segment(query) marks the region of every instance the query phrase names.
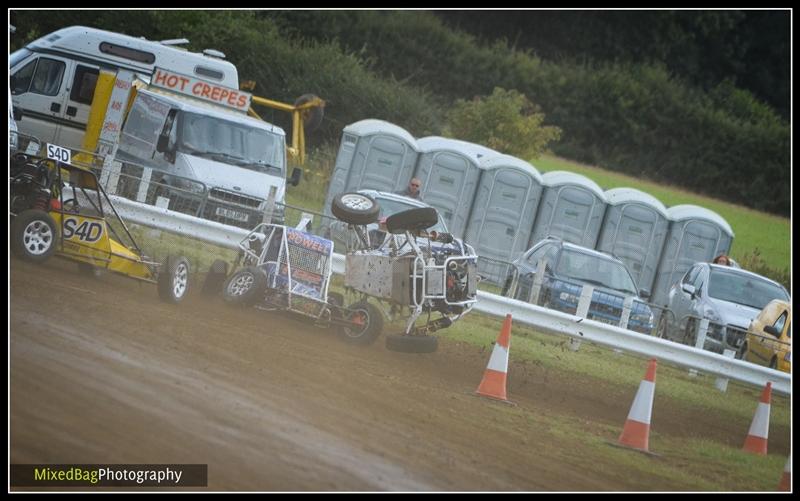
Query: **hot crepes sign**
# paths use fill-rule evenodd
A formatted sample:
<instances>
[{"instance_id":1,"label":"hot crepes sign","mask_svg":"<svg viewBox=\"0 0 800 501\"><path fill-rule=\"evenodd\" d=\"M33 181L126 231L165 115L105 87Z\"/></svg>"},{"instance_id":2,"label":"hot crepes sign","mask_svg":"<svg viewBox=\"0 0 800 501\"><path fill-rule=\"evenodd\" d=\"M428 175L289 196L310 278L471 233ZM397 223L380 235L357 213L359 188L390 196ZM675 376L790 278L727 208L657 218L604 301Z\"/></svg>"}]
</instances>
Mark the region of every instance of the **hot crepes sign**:
<instances>
[{"instance_id":1,"label":"hot crepes sign","mask_svg":"<svg viewBox=\"0 0 800 501\"><path fill-rule=\"evenodd\" d=\"M250 106L252 96L249 93L227 87L201 79L169 71L162 68L155 68L149 85L165 89L231 108L246 112Z\"/></svg>"}]
</instances>

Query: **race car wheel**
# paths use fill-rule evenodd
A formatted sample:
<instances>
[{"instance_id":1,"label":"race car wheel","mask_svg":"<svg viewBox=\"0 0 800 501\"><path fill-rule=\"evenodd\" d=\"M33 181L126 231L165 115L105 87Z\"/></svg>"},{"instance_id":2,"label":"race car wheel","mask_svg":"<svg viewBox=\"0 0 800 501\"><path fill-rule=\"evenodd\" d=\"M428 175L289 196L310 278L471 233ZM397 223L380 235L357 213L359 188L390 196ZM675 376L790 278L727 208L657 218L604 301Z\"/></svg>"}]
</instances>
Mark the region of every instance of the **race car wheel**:
<instances>
[{"instance_id":1,"label":"race car wheel","mask_svg":"<svg viewBox=\"0 0 800 501\"><path fill-rule=\"evenodd\" d=\"M386 340L386 348L391 351L409 353L431 353L437 351L438 347L438 338L431 336L392 335L387 335Z\"/></svg>"},{"instance_id":2,"label":"race car wheel","mask_svg":"<svg viewBox=\"0 0 800 501\"><path fill-rule=\"evenodd\" d=\"M391 233L401 233L407 230L415 231L428 229L439 221L436 210L431 207L423 207L408 210L391 215L386 220L386 224L387 230Z\"/></svg>"},{"instance_id":3,"label":"race car wheel","mask_svg":"<svg viewBox=\"0 0 800 501\"><path fill-rule=\"evenodd\" d=\"M159 271L158 280L158 292L161 299L166 302L176 304L181 302L185 297L189 287L189 278L190 268L189 261L184 256L175 256L169 255Z\"/></svg>"},{"instance_id":4,"label":"race car wheel","mask_svg":"<svg viewBox=\"0 0 800 501\"><path fill-rule=\"evenodd\" d=\"M377 202L370 197L359 193L351 192L336 195L333 200L331 209L334 216L343 221L349 224L364 225L376 222L378 220L380 208Z\"/></svg>"},{"instance_id":5,"label":"race car wheel","mask_svg":"<svg viewBox=\"0 0 800 501\"><path fill-rule=\"evenodd\" d=\"M344 318L353 324L349 326L343 326L340 331L343 338L350 343L365 345L370 344L380 335L383 327L383 317L381 311L374 305L365 301L361 301L351 305L344 312Z\"/></svg>"},{"instance_id":6,"label":"race car wheel","mask_svg":"<svg viewBox=\"0 0 800 501\"><path fill-rule=\"evenodd\" d=\"M11 231L11 249L14 254L27 261L41 263L47 260L55 251L57 235L57 227L55 221L47 212L37 209L30 209L22 212L13 219Z\"/></svg>"},{"instance_id":7,"label":"race car wheel","mask_svg":"<svg viewBox=\"0 0 800 501\"><path fill-rule=\"evenodd\" d=\"M223 288L227 276L228 266L227 262L220 260L215 260L210 267L200 293L206 296L212 296L218 294Z\"/></svg>"},{"instance_id":8,"label":"race car wheel","mask_svg":"<svg viewBox=\"0 0 800 501\"><path fill-rule=\"evenodd\" d=\"M223 289L223 297L226 302L230 304L251 306L264 299L264 294L267 283L267 279L265 273L260 268L253 266L248 266L236 272L227 280Z\"/></svg>"}]
</instances>

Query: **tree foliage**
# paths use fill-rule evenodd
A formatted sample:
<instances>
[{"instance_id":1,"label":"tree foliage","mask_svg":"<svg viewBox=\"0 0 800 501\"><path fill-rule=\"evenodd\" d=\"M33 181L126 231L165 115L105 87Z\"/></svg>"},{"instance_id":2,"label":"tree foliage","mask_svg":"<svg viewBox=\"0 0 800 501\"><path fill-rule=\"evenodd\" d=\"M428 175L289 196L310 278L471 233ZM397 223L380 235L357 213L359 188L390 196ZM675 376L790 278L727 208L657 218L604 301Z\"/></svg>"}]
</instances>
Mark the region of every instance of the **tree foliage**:
<instances>
[{"instance_id":1,"label":"tree foliage","mask_svg":"<svg viewBox=\"0 0 800 501\"><path fill-rule=\"evenodd\" d=\"M447 114L447 126L445 134L455 138L485 145L500 152L527 159L537 158L544 152L548 144L559 139L562 130L557 127L543 125L545 116L538 107L524 95L515 90L506 90L497 86L489 97L477 97L472 100L458 100Z\"/></svg>"}]
</instances>

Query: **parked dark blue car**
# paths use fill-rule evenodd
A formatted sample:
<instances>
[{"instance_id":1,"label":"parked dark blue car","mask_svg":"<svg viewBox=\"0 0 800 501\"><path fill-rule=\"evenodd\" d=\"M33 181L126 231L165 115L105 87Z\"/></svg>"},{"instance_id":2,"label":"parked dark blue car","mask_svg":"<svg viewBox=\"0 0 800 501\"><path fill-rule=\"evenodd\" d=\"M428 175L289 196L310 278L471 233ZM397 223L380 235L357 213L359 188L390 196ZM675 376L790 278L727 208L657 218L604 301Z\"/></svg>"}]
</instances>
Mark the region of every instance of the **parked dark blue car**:
<instances>
[{"instance_id":1,"label":"parked dark blue car","mask_svg":"<svg viewBox=\"0 0 800 501\"><path fill-rule=\"evenodd\" d=\"M645 334L650 334L653 328L653 312L644 300L649 296L648 291L637 291L634 281L624 263L611 255L548 237L541 241L514 262L514 269L507 278L503 291L503 295L527 302L534 302L538 305L572 314L576 313L582 289L587 285L594 288L587 318L614 325L619 325L626 299L633 298L627 328ZM537 299L535 298L534 281L539 260L543 262L545 267Z\"/></svg>"}]
</instances>

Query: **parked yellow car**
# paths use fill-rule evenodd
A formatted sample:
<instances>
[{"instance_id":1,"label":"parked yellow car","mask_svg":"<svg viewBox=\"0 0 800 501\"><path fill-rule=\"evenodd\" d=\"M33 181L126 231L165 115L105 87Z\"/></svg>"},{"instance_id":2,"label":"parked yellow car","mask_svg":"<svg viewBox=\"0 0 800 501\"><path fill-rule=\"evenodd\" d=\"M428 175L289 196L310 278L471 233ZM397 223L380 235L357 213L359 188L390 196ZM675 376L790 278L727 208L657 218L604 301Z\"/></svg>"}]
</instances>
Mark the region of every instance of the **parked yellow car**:
<instances>
[{"instance_id":1,"label":"parked yellow car","mask_svg":"<svg viewBox=\"0 0 800 501\"><path fill-rule=\"evenodd\" d=\"M745 359L752 362L767 366L787 373L791 373L791 321L792 315L790 303L780 300L773 300L765 306L761 312L751 323L748 330L745 351Z\"/></svg>"}]
</instances>

